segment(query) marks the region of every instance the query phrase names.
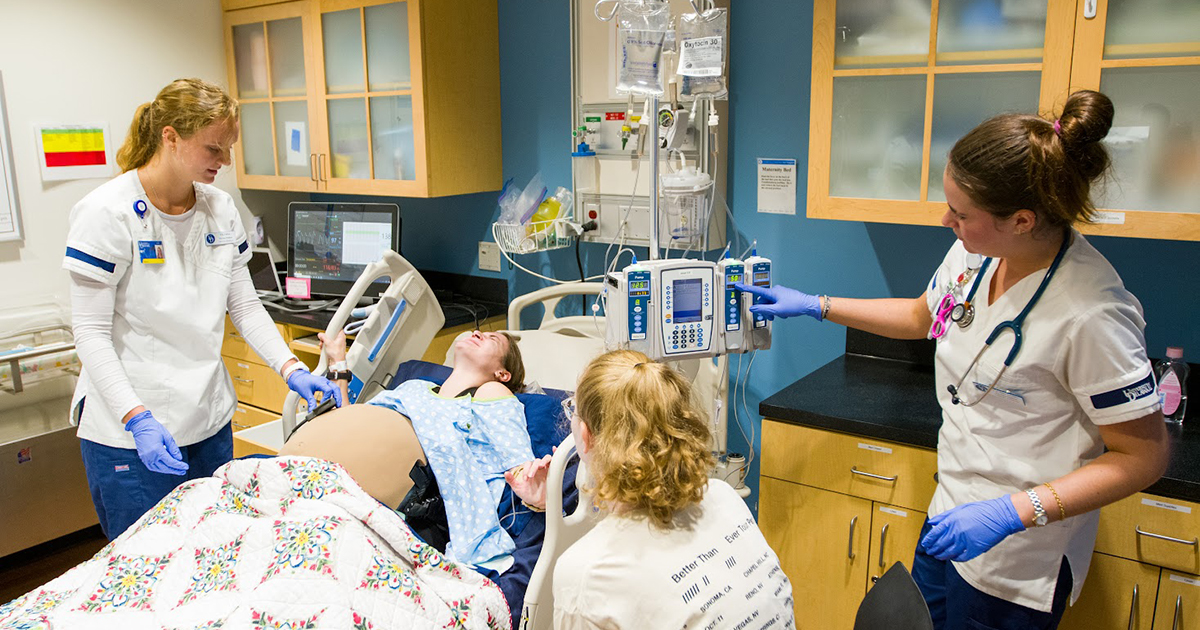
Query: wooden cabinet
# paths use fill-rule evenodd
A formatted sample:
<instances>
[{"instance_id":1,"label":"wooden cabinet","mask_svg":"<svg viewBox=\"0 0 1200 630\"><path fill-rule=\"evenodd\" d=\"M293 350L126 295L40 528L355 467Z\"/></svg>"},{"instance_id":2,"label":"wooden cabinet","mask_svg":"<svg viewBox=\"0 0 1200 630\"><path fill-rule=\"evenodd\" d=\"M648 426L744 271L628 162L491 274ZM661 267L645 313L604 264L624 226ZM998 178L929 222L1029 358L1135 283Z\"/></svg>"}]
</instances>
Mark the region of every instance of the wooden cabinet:
<instances>
[{"instance_id":1,"label":"wooden cabinet","mask_svg":"<svg viewBox=\"0 0 1200 630\"><path fill-rule=\"evenodd\" d=\"M1163 569L1159 583L1153 630L1184 630L1195 627L1200 623L1200 576L1189 574L1183 574Z\"/></svg>"},{"instance_id":2,"label":"wooden cabinet","mask_svg":"<svg viewBox=\"0 0 1200 630\"><path fill-rule=\"evenodd\" d=\"M1065 611L1059 630L1151 630L1155 615L1155 603L1158 591L1160 568L1155 566L1099 553L1094 553L1086 582L1078 600Z\"/></svg>"},{"instance_id":3,"label":"wooden cabinet","mask_svg":"<svg viewBox=\"0 0 1200 630\"><path fill-rule=\"evenodd\" d=\"M1166 0L1149 5L1133 0L1031 0L1027 2L951 2L935 0L922 4L875 3L868 0L816 0L814 7L808 198L808 217L937 226L946 208L941 181L947 153L956 140L985 118L1004 112L1059 112L1069 93L1082 88L1102 90L1114 100L1116 117L1106 142L1113 159L1114 184L1095 190L1096 205L1103 210L1097 224L1083 228L1085 233L1182 240L1200 240L1200 112L1194 105L1200 97L1200 6L1192 0Z\"/></svg>"},{"instance_id":4,"label":"wooden cabinet","mask_svg":"<svg viewBox=\"0 0 1200 630\"><path fill-rule=\"evenodd\" d=\"M836 630L852 628L858 605L873 582L897 560L910 568L925 514L935 486L936 454L932 451L767 420L763 426L763 458L760 491L759 525L792 582L797 619L821 619L821 627Z\"/></svg>"},{"instance_id":5,"label":"wooden cabinet","mask_svg":"<svg viewBox=\"0 0 1200 630\"><path fill-rule=\"evenodd\" d=\"M276 190L429 197L499 190L501 182L498 37L497 4L480 0L441 2L429 0L299 0L256 6L255 0L226 0L225 25L229 82L242 107L242 135L235 152L239 187Z\"/></svg>"}]
</instances>

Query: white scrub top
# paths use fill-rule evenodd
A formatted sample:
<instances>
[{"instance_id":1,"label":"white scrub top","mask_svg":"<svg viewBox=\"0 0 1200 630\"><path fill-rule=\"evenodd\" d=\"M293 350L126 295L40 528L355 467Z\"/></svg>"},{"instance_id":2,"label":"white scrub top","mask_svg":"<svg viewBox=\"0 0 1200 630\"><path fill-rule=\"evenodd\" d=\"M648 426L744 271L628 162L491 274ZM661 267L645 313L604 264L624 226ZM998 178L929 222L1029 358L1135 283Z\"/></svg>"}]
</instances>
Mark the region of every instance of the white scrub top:
<instances>
[{"instance_id":1,"label":"white scrub top","mask_svg":"<svg viewBox=\"0 0 1200 630\"><path fill-rule=\"evenodd\" d=\"M247 263L250 253L244 229L231 196L213 186L196 183L194 214L185 239L180 240L149 201L135 170L131 170L98 187L73 207L63 268L116 288L112 341L121 365L141 402L169 431L180 446L194 444L216 434L233 416L236 400L229 376L220 357L232 270ZM121 419L128 410L110 410L99 397L89 400L79 421L78 437L113 447L136 448L131 434L124 430ZM161 241L163 263L143 263L138 241ZM78 381L71 409L86 395L91 385L86 366ZM139 200L146 203L144 218L139 218L133 205Z\"/></svg>"},{"instance_id":2,"label":"white scrub top","mask_svg":"<svg viewBox=\"0 0 1200 630\"><path fill-rule=\"evenodd\" d=\"M1045 276L1045 269L1028 275L989 305L990 282L998 265L993 261L977 288L974 322L965 330L951 322L949 332L938 340L935 369L937 397L944 413L938 446L939 483L929 509L930 517L969 502L992 499L1051 482L1097 458L1104 450L1097 426L1134 420L1159 410L1159 399L1145 347L1143 309L1105 258L1078 233L1072 231L1073 240L1049 286L1024 320L1024 345L993 391L975 407L953 405L946 386L957 384L995 326L1014 317L1023 309ZM1012 535L978 558L954 565L961 577L981 591L1028 608L1049 612L1062 557L1067 556L1073 575L1072 601L1078 597L1088 569L1096 537L1099 513L1095 511ZM1012 346L1013 334L1004 331L963 382L959 395L970 403L982 394L975 384L990 385ZM930 284L927 297L931 312L969 263L978 267L979 258L966 252L960 240L949 251ZM1057 503L1044 504L1046 511L1057 511Z\"/></svg>"}]
</instances>

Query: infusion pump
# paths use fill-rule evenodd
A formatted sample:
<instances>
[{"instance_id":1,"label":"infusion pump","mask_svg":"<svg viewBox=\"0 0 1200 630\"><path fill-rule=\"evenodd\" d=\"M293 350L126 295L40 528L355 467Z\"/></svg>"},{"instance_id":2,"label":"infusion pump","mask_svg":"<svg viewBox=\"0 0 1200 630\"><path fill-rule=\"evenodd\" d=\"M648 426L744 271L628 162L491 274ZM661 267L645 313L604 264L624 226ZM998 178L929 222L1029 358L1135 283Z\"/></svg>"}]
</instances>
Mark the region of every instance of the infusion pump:
<instances>
[{"instance_id":1,"label":"infusion pump","mask_svg":"<svg viewBox=\"0 0 1200 630\"><path fill-rule=\"evenodd\" d=\"M609 349L630 349L642 352L654 360L677 360L716 356L728 353L741 353L770 347L770 322L762 320L761 324L748 310L751 300L733 285L738 282L747 283L746 268L750 267L756 284L770 285L770 260L756 256L753 263L729 259L716 263L702 260L670 259L635 262L619 271L608 274L606 281L606 344Z\"/></svg>"}]
</instances>

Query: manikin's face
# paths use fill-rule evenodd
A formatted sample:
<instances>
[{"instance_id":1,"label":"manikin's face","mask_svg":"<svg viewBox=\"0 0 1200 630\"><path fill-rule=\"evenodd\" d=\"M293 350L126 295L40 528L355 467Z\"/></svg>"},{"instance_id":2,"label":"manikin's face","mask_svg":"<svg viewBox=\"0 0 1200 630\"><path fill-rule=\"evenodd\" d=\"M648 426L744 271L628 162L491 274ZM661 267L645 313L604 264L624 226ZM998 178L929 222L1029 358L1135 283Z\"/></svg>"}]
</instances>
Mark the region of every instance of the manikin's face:
<instances>
[{"instance_id":1,"label":"manikin's face","mask_svg":"<svg viewBox=\"0 0 1200 630\"><path fill-rule=\"evenodd\" d=\"M189 138L182 138L171 129L166 135L164 148L168 150L172 165L179 175L197 182L209 184L213 183L220 169L231 163L232 146L239 136L239 124L235 121L219 121L202 128Z\"/></svg>"},{"instance_id":2,"label":"manikin's face","mask_svg":"<svg viewBox=\"0 0 1200 630\"><path fill-rule=\"evenodd\" d=\"M504 359L509 349L509 339L500 333L475 331L470 335L465 336L457 341L455 347L455 365L466 365L494 375L503 373L495 379L505 383L511 376L504 366Z\"/></svg>"}]
</instances>

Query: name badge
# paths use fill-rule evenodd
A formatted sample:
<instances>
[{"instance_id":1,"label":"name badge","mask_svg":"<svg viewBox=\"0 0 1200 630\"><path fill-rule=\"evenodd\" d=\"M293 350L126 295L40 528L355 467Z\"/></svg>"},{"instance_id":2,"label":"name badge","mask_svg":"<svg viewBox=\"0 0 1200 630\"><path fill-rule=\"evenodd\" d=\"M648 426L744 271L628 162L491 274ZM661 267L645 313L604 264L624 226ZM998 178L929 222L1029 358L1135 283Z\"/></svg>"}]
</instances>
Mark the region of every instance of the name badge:
<instances>
[{"instance_id":1,"label":"name badge","mask_svg":"<svg viewBox=\"0 0 1200 630\"><path fill-rule=\"evenodd\" d=\"M158 240L138 240L139 259L143 264L160 264L164 263L164 250L162 241Z\"/></svg>"},{"instance_id":2,"label":"name badge","mask_svg":"<svg viewBox=\"0 0 1200 630\"><path fill-rule=\"evenodd\" d=\"M234 231L222 231L218 232L208 233L205 238L206 245L215 246L231 244L235 242L236 235Z\"/></svg>"}]
</instances>

